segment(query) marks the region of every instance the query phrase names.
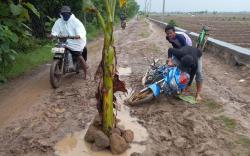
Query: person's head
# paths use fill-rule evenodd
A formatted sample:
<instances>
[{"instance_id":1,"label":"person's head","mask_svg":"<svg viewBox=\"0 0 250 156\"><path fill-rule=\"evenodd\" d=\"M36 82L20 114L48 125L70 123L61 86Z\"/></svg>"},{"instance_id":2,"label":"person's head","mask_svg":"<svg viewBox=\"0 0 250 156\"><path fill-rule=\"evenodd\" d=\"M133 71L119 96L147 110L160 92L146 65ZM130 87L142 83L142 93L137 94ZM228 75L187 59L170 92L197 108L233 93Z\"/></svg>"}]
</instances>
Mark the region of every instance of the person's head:
<instances>
[{"instance_id":1,"label":"person's head","mask_svg":"<svg viewBox=\"0 0 250 156\"><path fill-rule=\"evenodd\" d=\"M175 39L176 35L174 26L171 25L167 25L165 28L166 37L170 39Z\"/></svg>"},{"instance_id":2,"label":"person's head","mask_svg":"<svg viewBox=\"0 0 250 156\"><path fill-rule=\"evenodd\" d=\"M60 13L64 20L64 21L68 21L72 13L71 12L71 8L68 6L62 6L61 11Z\"/></svg>"},{"instance_id":3,"label":"person's head","mask_svg":"<svg viewBox=\"0 0 250 156\"><path fill-rule=\"evenodd\" d=\"M182 70L186 71L191 70L189 69L193 66L194 62L194 59L192 55L186 55L182 57L180 61Z\"/></svg>"}]
</instances>

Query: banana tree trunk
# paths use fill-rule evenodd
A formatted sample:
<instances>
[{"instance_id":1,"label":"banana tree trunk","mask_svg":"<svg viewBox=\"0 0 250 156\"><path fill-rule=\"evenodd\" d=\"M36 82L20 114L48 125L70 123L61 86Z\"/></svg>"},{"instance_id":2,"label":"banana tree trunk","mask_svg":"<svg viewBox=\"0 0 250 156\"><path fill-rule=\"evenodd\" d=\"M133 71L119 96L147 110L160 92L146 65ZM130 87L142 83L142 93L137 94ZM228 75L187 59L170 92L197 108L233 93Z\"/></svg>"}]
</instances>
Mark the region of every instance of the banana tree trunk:
<instances>
[{"instance_id":1,"label":"banana tree trunk","mask_svg":"<svg viewBox=\"0 0 250 156\"><path fill-rule=\"evenodd\" d=\"M103 62L104 63L103 70L103 102L102 106L103 114L103 129L106 134L109 134L110 130L113 128L114 124L113 102L113 80L115 73L115 50L113 44L114 44L113 35L113 29L112 31L113 24L109 23L111 24L106 25L108 30L109 30L108 33L106 33L104 37Z\"/></svg>"},{"instance_id":2,"label":"banana tree trunk","mask_svg":"<svg viewBox=\"0 0 250 156\"><path fill-rule=\"evenodd\" d=\"M100 66L102 74L102 79L98 90L100 99L99 104L101 104L101 111L98 112L102 115L102 119L103 131L108 135L109 135L111 130L114 126L114 118L113 107L114 87L113 83L115 72L115 67L116 63L115 56L114 39L113 32L113 27L114 15L116 0L105 0L106 9L107 17L105 21L104 19L98 11L97 16L97 17L103 29L104 33L104 45L102 53L102 60Z\"/></svg>"},{"instance_id":3,"label":"banana tree trunk","mask_svg":"<svg viewBox=\"0 0 250 156\"><path fill-rule=\"evenodd\" d=\"M103 131L109 136L110 132L114 126L115 120L113 109L114 96L114 92L118 91L126 91L125 86L125 84L119 80L119 76L116 75L116 62L114 42L113 28L116 3L117 0L103 0L105 4L106 12L106 18L104 18L96 8L90 8L89 11L92 12L96 13L97 17L98 20L103 30L104 34L104 45L102 53L102 60L98 68L97 73L101 74L102 75L101 80L99 84L97 95L97 98L98 102L97 106L99 113L102 117L102 121ZM120 0L120 4L125 5L126 1L127 0Z\"/></svg>"}]
</instances>

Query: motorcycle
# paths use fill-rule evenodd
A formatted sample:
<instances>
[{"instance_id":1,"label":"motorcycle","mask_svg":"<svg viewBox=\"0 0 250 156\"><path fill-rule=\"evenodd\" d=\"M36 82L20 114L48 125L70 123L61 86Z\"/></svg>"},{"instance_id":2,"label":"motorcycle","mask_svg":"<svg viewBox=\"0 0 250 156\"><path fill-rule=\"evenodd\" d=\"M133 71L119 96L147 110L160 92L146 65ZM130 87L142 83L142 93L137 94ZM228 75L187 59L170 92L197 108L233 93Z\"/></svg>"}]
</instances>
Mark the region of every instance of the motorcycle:
<instances>
[{"instance_id":1,"label":"motorcycle","mask_svg":"<svg viewBox=\"0 0 250 156\"><path fill-rule=\"evenodd\" d=\"M122 20L121 23L121 28L124 30L126 27L126 20Z\"/></svg>"},{"instance_id":2,"label":"motorcycle","mask_svg":"<svg viewBox=\"0 0 250 156\"><path fill-rule=\"evenodd\" d=\"M50 82L53 88L58 88L61 84L61 82L64 74L65 75L67 73L72 73L74 72L78 74L81 67L80 61L77 58L77 56L71 54L69 50L66 47L66 39L68 38L63 37L56 37L59 41L54 48L53 47L51 51L54 55L52 64L50 68ZM67 37L69 38L71 37Z\"/></svg>"},{"instance_id":3,"label":"motorcycle","mask_svg":"<svg viewBox=\"0 0 250 156\"><path fill-rule=\"evenodd\" d=\"M146 87L138 92L137 93L133 93L131 97L126 102L130 105L137 105L151 101L152 99L161 95L161 94L165 94L166 96L175 95L181 93L182 90L186 88L188 83L190 79L190 75L187 73L182 71L177 67L176 66L172 67L165 65L159 65L155 60L154 63L150 66L150 70L146 73L143 79L143 83Z\"/></svg>"},{"instance_id":4,"label":"motorcycle","mask_svg":"<svg viewBox=\"0 0 250 156\"><path fill-rule=\"evenodd\" d=\"M166 65L162 65L158 62L161 60L157 59L154 59L152 64L151 64L149 68L145 74L142 79L142 85L145 86L153 83L154 82L161 80L163 77L163 72L166 67Z\"/></svg>"}]
</instances>

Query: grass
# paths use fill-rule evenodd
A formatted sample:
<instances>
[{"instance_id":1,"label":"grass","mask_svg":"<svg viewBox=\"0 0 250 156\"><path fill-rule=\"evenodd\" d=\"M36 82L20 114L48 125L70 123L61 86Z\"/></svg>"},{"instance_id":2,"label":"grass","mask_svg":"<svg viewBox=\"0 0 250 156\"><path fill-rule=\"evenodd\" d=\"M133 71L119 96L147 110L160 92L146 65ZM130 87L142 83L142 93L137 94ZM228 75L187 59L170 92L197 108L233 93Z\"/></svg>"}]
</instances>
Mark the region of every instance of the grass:
<instances>
[{"instance_id":1,"label":"grass","mask_svg":"<svg viewBox=\"0 0 250 156\"><path fill-rule=\"evenodd\" d=\"M229 130L234 130L236 128L237 124L235 119L232 119L223 115L220 116L216 118L216 119L223 122L224 126Z\"/></svg>"},{"instance_id":2,"label":"grass","mask_svg":"<svg viewBox=\"0 0 250 156\"><path fill-rule=\"evenodd\" d=\"M238 142L237 140L236 143L240 144L245 147L248 147L249 149L250 145L250 139L247 137L243 135L240 135L239 138Z\"/></svg>"},{"instance_id":3,"label":"grass","mask_svg":"<svg viewBox=\"0 0 250 156\"><path fill-rule=\"evenodd\" d=\"M221 105L220 105L213 100L211 99L206 99L204 102L204 104L208 107L209 111L213 111L217 110L221 108Z\"/></svg>"},{"instance_id":4,"label":"grass","mask_svg":"<svg viewBox=\"0 0 250 156\"><path fill-rule=\"evenodd\" d=\"M147 32L142 32L138 35L144 38L146 38L150 36L151 35Z\"/></svg>"},{"instance_id":5,"label":"grass","mask_svg":"<svg viewBox=\"0 0 250 156\"><path fill-rule=\"evenodd\" d=\"M87 33L87 37L88 41L92 41L98 37L98 35L99 37L102 32L102 31L100 28L99 30L91 31Z\"/></svg>"},{"instance_id":6,"label":"grass","mask_svg":"<svg viewBox=\"0 0 250 156\"><path fill-rule=\"evenodd\" d=\"M9 71L6 76L8 80L9 79L16 77L37 67L42 64L44 64L52 60L51 47L51 45L46 45L44 46L39 48L31 52L23 53L19 53L21 54L17 55L14 65L8 69L7 70Z\"/></svg>"},{"instance_id":7,"label":"grass","mask_svg":"<svg viewBox=\"0 0 250 156\"><path fill-rule=\"evenodd\" d=\"M154 44L150 47L150 49L151 51L156 52L160 52L160 48Z\"/></svg>"}]
</instances>

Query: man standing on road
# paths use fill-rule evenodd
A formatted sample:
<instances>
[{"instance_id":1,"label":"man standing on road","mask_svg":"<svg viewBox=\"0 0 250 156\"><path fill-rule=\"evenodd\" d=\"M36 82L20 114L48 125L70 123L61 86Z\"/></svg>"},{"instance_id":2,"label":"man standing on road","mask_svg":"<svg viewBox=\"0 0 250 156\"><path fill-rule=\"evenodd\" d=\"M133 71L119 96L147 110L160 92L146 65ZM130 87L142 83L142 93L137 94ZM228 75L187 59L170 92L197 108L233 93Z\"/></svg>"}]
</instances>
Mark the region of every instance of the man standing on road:
<instances>
[{"instance_id":1,"label":"man standing on road","mask_svg":"<svg viewBox=\"0 0 250 156\"><path fill-rule=\"evenodd\" d=\"M60 36L58 37L63 37L67 38L66 45L67 43L67 47L66 47L72 54L73 55L77 55L77 57L80 61L83 67L84 73L84 79L86 79L87 72L88 66L86 63L86 57L84 60L83 56L87 56L88 55L82 53L86 53L86 49L84 50L87 41L86 40L86 31L84 26L80 20L76 18L72 12L71 13L71 8L68 6L62 6L60 14L61 18L57 19L52 29L51 35L49 36L54 37Z\"/></svg>"},{"instance_id":2,"label":"man standing on road","mask_svg":"<svg viewBox=\"0 0 250 156\"><path fill-rule=\"evenodd\" d=\"M177 49L181 48L185 46L192 46L192 41L188 35L186 33L182 32L176 32L174 27L170 25L167 25L165 29L166 36L166 40L167 39L169 43L171 43L173 47Z\"/></svg>"},{"instance_id":3,"label":"man standing on road","mask_svg":"<svg viewBox=\"0 0 250 156\"><path fill-rule=\"evenodd\" d=\"M191 85L195 75L196 79L196 100L198 100L198 101L202 99L200 95L202 87L203 77L201 73L202 73L202 64L201 62L202 52L197 48L189 46L185 46L179 49L169 48L168 53L168 61L167 61L169 66L177 65L180 69L190 74L190 80L186 89L186 91L188 91Z\"/></svg>"}]
</instances>

